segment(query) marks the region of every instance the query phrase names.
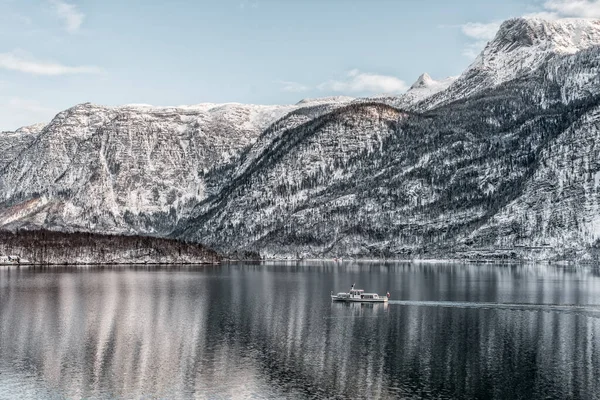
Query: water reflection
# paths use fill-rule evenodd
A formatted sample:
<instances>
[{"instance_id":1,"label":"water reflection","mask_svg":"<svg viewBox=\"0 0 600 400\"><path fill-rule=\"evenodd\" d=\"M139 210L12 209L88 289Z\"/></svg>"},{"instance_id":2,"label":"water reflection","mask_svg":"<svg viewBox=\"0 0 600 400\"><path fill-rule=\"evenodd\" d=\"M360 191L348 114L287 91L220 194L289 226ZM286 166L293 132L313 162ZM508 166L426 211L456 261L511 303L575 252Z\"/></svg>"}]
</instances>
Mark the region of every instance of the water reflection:
<instances>
[{"instance_id":1,"label":"water reflection","mask_svg":"<svg viewBox=\"0 0 600 400\"><path fill-rule=\"evenodd\" d=\"M331 304L328 293L346 289L353 282L370 291L390 292L395 300L488 303L574 304L589 305L600 304L600 278L596 269L530 266L403 264L314 263L271 265L232 265L219 267L164 269L146 268L0 269L0 397L13 398L69 397L184 398L287 398L291 397L390 398L600 398L600 319L586 314L557 312L543 308L522 310L469 307L424 307L407 304Z\"/></svg>"}]
</instances>

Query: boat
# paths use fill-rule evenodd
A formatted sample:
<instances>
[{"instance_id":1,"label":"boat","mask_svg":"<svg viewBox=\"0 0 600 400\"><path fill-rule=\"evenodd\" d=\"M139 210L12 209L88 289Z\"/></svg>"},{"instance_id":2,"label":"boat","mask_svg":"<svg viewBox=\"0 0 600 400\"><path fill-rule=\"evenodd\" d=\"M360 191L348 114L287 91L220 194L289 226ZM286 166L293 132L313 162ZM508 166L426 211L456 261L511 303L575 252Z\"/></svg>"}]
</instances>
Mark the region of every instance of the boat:
<instances>
[{"instance_id":1,"label":"boat","mask_svg":"<svg viewBox=\"0 0 600 400\"><path fill-rule=\"evenodd\" d=\"M332 301L352 302L373 303L383 303L387 302L390 296L389 292L382 296L376 293L366 293L361 289L355 289L355 284L353 284L349 292L340 292L335 295L331 291L331 297Z\"/></svg>"}]
</instances>

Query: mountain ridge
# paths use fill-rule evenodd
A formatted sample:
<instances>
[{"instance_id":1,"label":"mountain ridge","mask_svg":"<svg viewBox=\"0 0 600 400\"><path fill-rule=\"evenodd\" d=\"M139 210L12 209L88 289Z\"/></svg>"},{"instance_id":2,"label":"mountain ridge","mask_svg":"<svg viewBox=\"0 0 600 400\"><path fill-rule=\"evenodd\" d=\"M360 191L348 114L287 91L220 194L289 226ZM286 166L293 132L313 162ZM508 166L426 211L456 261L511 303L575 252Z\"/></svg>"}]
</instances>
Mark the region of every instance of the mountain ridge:
<instances>
[{"instance_id":1,"label":"mountain ridge","mask_svg":"<svg viewBox=\"0 0 600 400\"><path fill-rule=\"evenodd\" d=\"M85 103L63 111L47 125L0 136L0 149L6 149L0 161L0 225L6 229L29 228L170 236L200 242L227 253L259 252L264 257L477 257L482 256L551 259L594 259L599 257L600 164L598 108L600 96L600 21L565 20L553 21L520 18L506 21L478 58L459 77L436 81L425 73L400 97L306 99L293 106L256 106L233 103L169 107L134 105L106 107ZM513 249L544 247L535 255Z\"/></svg>"}]
</instances>

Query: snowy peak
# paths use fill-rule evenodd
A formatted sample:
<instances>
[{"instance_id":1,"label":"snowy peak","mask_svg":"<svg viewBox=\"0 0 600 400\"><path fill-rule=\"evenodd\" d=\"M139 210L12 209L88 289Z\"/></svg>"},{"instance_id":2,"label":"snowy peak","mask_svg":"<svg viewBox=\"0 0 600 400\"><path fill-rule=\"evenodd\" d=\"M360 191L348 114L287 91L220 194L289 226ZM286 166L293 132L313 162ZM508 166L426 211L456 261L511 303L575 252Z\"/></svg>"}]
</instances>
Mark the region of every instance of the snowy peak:
<instances>
[{"instance_id":1,"label":"snowy peak","mask_svg":"<svg viewBox=\"0 0 600 400\"><path fill-rule=\"evenodd\" d=\"M489 48L504 52L510 52L525 47L541 47L559 53L571 54L584 49L600 44L600 20L576 19L546 20L538 18L515 18L506 21L502 24L494 40L489 44Z\"/></svg>"},{"instance_id":2,"label":"snowy peak","mask_svg":"<svg viewBox=\"0 0 600 400\"><path fill-rule=\"evenodd\" d=\"M600 21L596 20L570 19L565 19L549 21L537 18L516 18L505 21L501 26L495 38L489 43L476 60L462 76L468 75L475 69L487 71L495 76L497 84L514 78L525 72L530 71L538 67L550 57L556 55L572 54L593 46L600 45Z\"/></svg>"},{"instance_id":3,"label":"snowy peak","mask_svg":"<svg viewBox=\"0 0 600 400\"><path fill-rule=\"evenodd\" d=\"M423 73L411 87L410 89L413 89L426 88L430 87L436 83L431 77L428 73Z\"/></svg>"},{"instance_id":4,"label":"snowy peak","mask_svg":"<svg viewBox=\"0 0 600 400\"><path fill-rule=\"evenodd\" d=\"M442 80L435 80L427 73L423 73L403 96L394 98L386 102L396 107L403 109L410 109L418 103L431 97L447 89L452 83L456 81L457 77L449 77Z\"/></svg>"},{"instance_id":5,"label":"snowy peak","mask_svg":"<svg viewBox=\"0 0 600 400\"><path fill-rule=\"evenodd\" d=\"M427 73L423 73L411 87L407 93L423 92L422 98L428 97L449 87L458 77L448 77L442 80L435 80Z\"/></svg>"},{"instance_id":6,"label":"snowy peak","mask_svg":"<svg viewBox=\"0 0 600 400\"><path fill-rule=\"evenodd\" d=\"M493 40L489 42L473 64L467 70L463 75L467 75L475 69L486 70L497 75L501 82L516 77L521 72L535 69L550 56L572 54L590 47L600 45L600 20L572 19L548 20L537 18L514 18L504 22Z\"/></svg>"},{"instance_id":7,"label":"snowy peak","mask_svg":"<svg viewBox=\"0 0 600 400\"><path fill-rule=\"evenodd\" d=\"M0 133L4 136L13 135L36 135L40 133L44 128L47 124L45 123L37 123L39 124L28 125L30 126L25 126L20 128L15 131L4 131Z\"/></svg>"},{"instance_id":8,"label":"snowy peak","mask_svg":"<svg viewBox=\"0 0 600 400\"><path fill-rule=\"evenodd\" d=\"M29 135L35 135L41 132L47 124L45 123L40 123L32 125L31 125L19 128L16 132L16 133Z\"/></svg>"},{"instance_id":9,"label":"snowy peak","mask_svg":"<svg viewBox=\"0 0 600 400\"><path fill-rule=\"evenodd\" d=\"M402 109L411 109L419 103L447 89L452 83L456 81L457 77L448 77L442 80L435 80L427 73L423 73L409 89L407 92L400 96L391 96L387 94L380 95L358 100L355 102L368 101L374 101L383 103Z\"/></svg>"},{"instance_id":10,"label":"snowy peak","mask_svg":"<svg viewBox=\"0 0 600 400\"><path fill-rule=\"evenodd\" d=\"M567 57L580 52L600 45L600 20L573 19L546 20L538 18L515 18L506 21L502 24L494 39L490 41L476 59L449 88L431 96L418 105L419 109L430 109L439 105L461 99L520 77L524 77L537 70L543 65L560 57Z\"/></svg>"}]
</instances>

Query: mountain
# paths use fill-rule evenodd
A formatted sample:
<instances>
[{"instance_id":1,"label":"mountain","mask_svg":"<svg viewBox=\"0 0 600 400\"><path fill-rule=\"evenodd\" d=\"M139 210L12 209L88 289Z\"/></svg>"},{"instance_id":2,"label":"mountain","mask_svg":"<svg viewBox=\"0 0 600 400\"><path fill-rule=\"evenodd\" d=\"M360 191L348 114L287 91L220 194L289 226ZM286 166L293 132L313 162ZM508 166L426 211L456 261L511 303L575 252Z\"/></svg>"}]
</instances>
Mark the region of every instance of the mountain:
<instances>
[{"instance_id":1,"label":"mountain","mask_svg":"<svg viewBox=\"0 0 600 400\"><path fill-rule=\"evenodd\" d=\"M399 98L394 104L396 107L409 109L420 102L431 97L436 94L444 91L450 87L457 79L457 77L449 77L439 81L432 79L427 73L423 73L404 95Z\"/></svg>"},{"instance_id":2,"label":"mountain","mask_svg":"<svg viewBox=\"0 0 600 400\"><path fill-rule=\"evenodd\" d=\"M514 18L504 22L493 40L489 42L474 62L448 89L426 99L417 107L422 110L429 109L438 105L464 98L491 87L497 86L505 82L525 76L535 71L553 58L571 54L600 45L600 20L576 19L547 20L536 18Z\"/></svg>"},{"instance_id":3,"label":"mountain","mask_svg":"<svg viewBox=\"0 0 600 400\"><path fill-rule=\"evenodd\" d=\"M264 257L510 258L600 260L600 162L599 133L600 127L600 22L588 20L545 20L522 18L506 21L475 62L460 77L437 81L424 73L406 94L399 97L306 99L293 106L204 105L170 108L143 106L102 107L86 103L62 112L42 128L3 134L0 179L0 226L8 229L27 228L166 236L202 243L233 256L258 252Z\"/></svg>"},{"instance_id":4,"label":"mountain","mask_svg":"<svg viewBox=\"0 0 600 400\"><path fill-rule=\"evenodd\" d=\"M405 110L412 110L421 102L433 96L438 93L445 91L451 85L456 81L457 77L448 77L442 80L435 80L428 73L423 73L411 86L407 92L399 96L384 95L354 100L354 102L378 102L390 105Z\"/></svg>"},{"instance_id":5,"label":"mountain","mask_svg":"<svg viewBox=\"0 0 600 400\"><path fill-rule=\"evenodd\" d=\"M241 160L232 169L240 171L217 193L198 206L187 221L181 221L174 235L203 242L225 252L258 250L264 257L423 257L569 259L597 258L600 236L597 213L600 199L597 181L600 171L597 141L600 92L600 49L593 44L596 22L564 21L542 23L538 20L523 19L507 21L481 57L456 82L428 99L436 99L420 112L404 112L388 105L363 102L336 109L272 137L264 134L250 151L255 153L250 162ZM517 68L508 71L504 68L514 66L517 55L530 57L531 64L526 70ZM588 39L577 41L581 49L556 43L573 43L573 30L583 27L579 34ZM423 76L414 88L427 87L430 78ZM497 60L510 53L515 59Z\"/></svg>"},{"instance_id":6,"label":"mountain","mask_svg":"<svg viewBox=\"0 0 600 400\"><path fill-rule=\"evenodd\" d=\"M245 173L248 168L256 161L259 156L275 142L281 139L282 135L286 135L288 131L345 106L356 103L358 100L348 97L339 96L320 99L301 100L297 105L302 105L302 107L290 112L284 117L271 124L258 138L252 146L246 148L241 154L237 162L229 163L221 167L214 168L205 175L205 180L208 194L214 195L219 193L222 188L230 182Z\"/></svg>"},{"instance_id":7,"label":"mountain","mask_svg":"<svg viewBox=\"0 0 600 400\"><path fill-rule=\"evenodd\" d=\"M2 154L0 169L0 225L8 229L41 227L68 231L81 230L105 233L137 233L167 235L181 216L211 193L203 177L208 173L233 164L244 150L254 143L262 131L294 110L312 116L349 102L353 98L332 98L307 100L291 106L270 106L231 104L205 104L177 107L156 107L145 105L129 105L117 107L106 107L88 103L75 106L58 114L49 124L20 129L16 132L1 134L0 143Z\"/></svg>"},{"instance_id":8,"label":"mountain","mask_svg":"<svg viewBox=\"0 0 600 400\"><path fill-rule=\"evenodd\" d=\"M171 226L188 203L196 203L204 198L203 173L235 159L244 148L252 144L263 129L297 106L252 106L236 104L205 104L177 108L138 106L104 107L87 103L76 106L60 113L42 129L14 133L20 139L2 147L6 157L0 173L0 192L1 200L0 223L6 227L27 226L72 230L79 229L101 232L158 232Z\"/></svg>"},{"instance_id":9,"label":"mountain","mask_svg":"<svg viewBox=\"0 0 600 400\"><path fill-rule=\"evenodd\" d=\"M32 126L23 127L13 132L8 131L0 132L0 169L4 168L8 163L17 157L20 153L31 145L45 126L45 124L30 125Z\"/></svg>"},{"instance_id":10,"label":"mountain","mask_svg":"<svg viewBox=\"0 0 600 400\"><path fill-rule=\"evenodd\" d=\"M183 224L178 237L199 240L222 251L259 250L263 256L335 257L340 256L373 257L421 257L429 255L442 256L485 248L506 247L506 236L498 234L496 219L518 204L525 208L530 198L527 194L544 164L559 168L547 159L549 150L576 126L581 125L580 132L589 127L583 123L595 115L598 97L568 104L557 103L546 109L532 104L540 86L531 83L513 82L483 95L474 101L461 103L426 114L406 114L388 106L362 104L340 109L290 131L266 150L245 172L197 210L197 217ZM552 239L556 231L542 231L537 234L520 236L509 245L534 246ZM570 241L568 245L583 248L596 240L596 236L580 236L578 241ZM532 215L521 230L533 232L532 221L544 225L547 221ZM593 187L589 197L591 204L599 203ZM590 148L581 156L593 158L595 149ZM550 92L554 89L550 83L545 89Z\"/></svg>"}]
</instances>

